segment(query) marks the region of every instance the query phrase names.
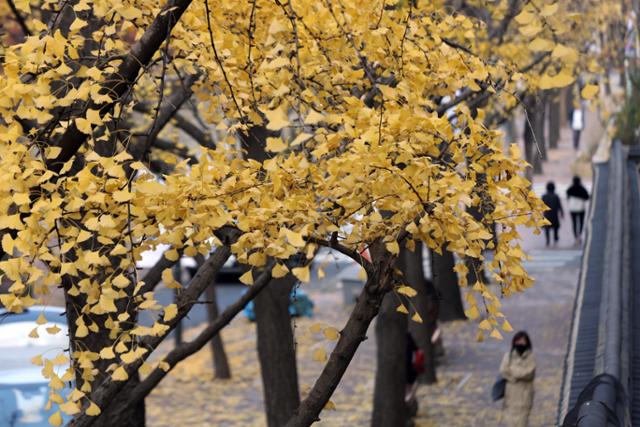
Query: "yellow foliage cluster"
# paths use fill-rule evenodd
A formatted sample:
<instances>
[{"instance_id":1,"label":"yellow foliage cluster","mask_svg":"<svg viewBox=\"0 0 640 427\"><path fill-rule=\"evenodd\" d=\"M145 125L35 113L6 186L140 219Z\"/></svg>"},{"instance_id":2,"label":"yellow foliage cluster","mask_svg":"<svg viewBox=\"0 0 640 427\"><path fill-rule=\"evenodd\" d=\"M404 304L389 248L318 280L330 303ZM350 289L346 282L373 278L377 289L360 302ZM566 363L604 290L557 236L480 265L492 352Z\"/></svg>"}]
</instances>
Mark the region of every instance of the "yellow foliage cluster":
<instances>
[{"instance_id":1,"label":"yellow foliage cluster","mask_svg":"<svg viewBox=\"0 0 640 427\"><path fill-rule=\"evenodd\" d=\"M56 1L20 1L15 4L34 34L3 48L0 76L0 221L2 250L7 254L0 268L12 285L0 300L9 310L20 311L62 283L80 315L73 326L74 340L106 331L114 346L90 350L76 349L72 356L84 381L60 409L70 415L79 411L78 401L91 391L97 361L108 359L114 380L126 380L124 366L148 355L137 343L143 336L162 336L177 313L176 305L167 307L151 327L136 325L129 312L161 309L151 292L144 293L134 265L143 251L165 244L172 246L165 257L207 255L221 243L214 233L227 226L242 231L232 250L240 262L261 269L270 257L283 261L298 253L313 259L319 241L328 241L333 234L341 245L357 251L381 240L391 256L418 240L438 251L444 247L462 257L482 258L485 249L494 251L490 274L505 294L523 290L533 283L520 264L525 255L518 244L518 226L536 227L542 225L542 205L523 176L525 165L516 146L503 151L502 133L486 125L487 111L506 111L517 102L516 92L569 85L589 61L571 31L581 18L562 2L528 1L497 41L495 28L507 15L507 1L497 1L487 20L451 11L441 2L401 2L389 8L384 1L277 0L193 2L123 96L114 98L112 90L128 54L136 55L154 21L176 7L149 0L82 0L61 6ZM198 118L224 135L215 146L192 151L197 161L180 160L163 152L171 172L158 176L149 157L133 150L146 139L139 131L154 125L158 114L142 115L134 109L141 104L152 112L191 78ZM499 296L484 283L470 284L486 308L484 328L499 337L498 326L509 329L500 312ZM64 152L59 142L76 130L75 139L82 142L77 154L59 164ZM469 318L481 316L475 295L469 294ZM244 154L258 146L268 153L262 162ZM298 266L291 270L302 281L310 280L308 267ZM490 103L466 104L487 93L496 95ZM289 269L279 262L272 271L275 278L286 274ZM43 362L55 390L60 378ZM52 24L42 19L52 10L61 16ZM176 140L176 128L169 124L163 135ZM485 213L480 222L467 210L473 207ZM241 280L250 285L256 277L250 270ZM587 86L582 95L592 98L598 90ZM100 411L92 402L85 411L94 416ZM339 335L331 329L324 334L335 340ZM166 271L165 282L179 288ZM268 136L262 141L256 135L257 128ZM463 278L465 265L457 266Z\"/></svg>"}]
</instances>

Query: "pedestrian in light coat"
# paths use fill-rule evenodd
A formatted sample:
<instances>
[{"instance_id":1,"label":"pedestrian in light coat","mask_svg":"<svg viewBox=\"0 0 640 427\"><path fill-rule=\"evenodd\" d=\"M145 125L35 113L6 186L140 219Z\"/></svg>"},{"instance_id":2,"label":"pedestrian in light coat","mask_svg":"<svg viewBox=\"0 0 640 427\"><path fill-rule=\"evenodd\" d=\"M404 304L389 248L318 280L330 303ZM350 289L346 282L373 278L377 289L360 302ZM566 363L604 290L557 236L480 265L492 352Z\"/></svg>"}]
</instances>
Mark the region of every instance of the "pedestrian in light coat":
<instances>
[{"instance_id":1,"label":"pedestrian in light coat","mask_svg":"<svg viewBox=\"0 0 640 427\"><path fill-rule=\"evenodd\" d=\"M532 347L530 339L526 332L522 331L515 334L512 341L512 346L509 352L504 355L500 368L500 372L502 376L506 381L506 385L504 398L503 419L504 424L509 427L527 427L530 413L533 405L534 393L535 363L532 352Z\"/></svg>"}]
</instances>

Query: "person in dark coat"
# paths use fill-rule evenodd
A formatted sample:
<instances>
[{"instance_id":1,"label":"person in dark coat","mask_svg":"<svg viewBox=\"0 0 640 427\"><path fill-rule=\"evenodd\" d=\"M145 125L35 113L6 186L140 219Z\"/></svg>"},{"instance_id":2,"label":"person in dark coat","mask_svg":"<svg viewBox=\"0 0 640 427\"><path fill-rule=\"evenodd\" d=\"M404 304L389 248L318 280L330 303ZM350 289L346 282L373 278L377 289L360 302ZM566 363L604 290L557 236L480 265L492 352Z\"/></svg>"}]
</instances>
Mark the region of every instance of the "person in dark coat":
<instances>
[{"instance_id":1,"label":"person in dark coat","mask_svg":"<svg viewBox=\"0 0 640 427\"><path fill-rule=\"evenodd\" d=\"M579 244L583 228L587 202L589 199L589 194L585 187L581 183L580 177L574 176L572 185L568 188L567 193L568 208L571 217L573 233L577 244Z\"/></svg>"},{"instance_id":2,"label":"person in dark coat","mask_svg":"<svg viewBox=\"0 0 640 427\"><path fill-rule=\"evenodd\" d=\"M544 214L545 218L549 221L549 224L544 226L546 242L546 246L549 246L550 242L550 234L553 230L554 244L555 246L559 239L558 232L560 225L560 218L565 217L560 199L555 192L555 184L551 181L546 185L547 192L542 197L542 201L546 204L549 209Z\"/></svg>"}]
</instances>

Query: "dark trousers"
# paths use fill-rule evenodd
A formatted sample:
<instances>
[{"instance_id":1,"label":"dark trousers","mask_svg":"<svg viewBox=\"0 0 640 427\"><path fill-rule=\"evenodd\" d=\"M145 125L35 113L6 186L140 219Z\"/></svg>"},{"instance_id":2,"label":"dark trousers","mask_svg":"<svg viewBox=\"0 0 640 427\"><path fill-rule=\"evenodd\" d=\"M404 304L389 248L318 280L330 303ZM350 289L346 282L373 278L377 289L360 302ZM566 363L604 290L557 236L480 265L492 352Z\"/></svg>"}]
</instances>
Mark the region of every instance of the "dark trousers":
<instances>
[{"instance_id":1,"label":"dark trousers","mask_svg":"<svg viewBox=\"0 0 640 427\"><path fill-rule=\"evenodd\" d=\"M547 247L550 243L550 236L551 230L553 230L554 240L554 242L558 242L559 238L558 234L559 226L556 226L548 225L544 227L546 242Z\"/></svg>"},{"instance_id":2,"label":"dark trousers","mask_svg":"<svg viewBox=\"0 0 640 427\"><path fill-rule=\"evenodd\" d=\"M580 237L581 236L584 223L585 212L571 212L571 216L573 232L574 236L576 239Z\"/></svg>"},{"instance_id":3,"label":"dark trousers","mask_svg":"<svg viewBox=\"0 0 640 427\"><path fill-rule=\"evenodd\" d=\"M578 150L579 146L580 137L581 133L581 130L573 130L573 141L574 149L577 150Z\"/></svg>"}]
</instances>

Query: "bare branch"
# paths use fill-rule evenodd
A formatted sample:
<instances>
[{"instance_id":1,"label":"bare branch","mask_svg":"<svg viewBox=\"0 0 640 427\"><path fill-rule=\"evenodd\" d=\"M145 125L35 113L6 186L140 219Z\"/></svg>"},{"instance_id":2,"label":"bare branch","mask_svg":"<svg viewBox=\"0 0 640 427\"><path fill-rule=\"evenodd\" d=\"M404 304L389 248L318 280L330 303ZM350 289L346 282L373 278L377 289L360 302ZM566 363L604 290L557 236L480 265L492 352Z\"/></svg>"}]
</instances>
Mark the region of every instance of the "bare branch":
<instances>
[{"instance_id":1,"label":"bare branch","mask_svg":"<svg viewBox=\"0 0 640 427\"><path fill-rule=\"evenodd\" d=\"M7 2L15 18L22 30L25 36L31 36L32 34L23 18L13 2L13 0L7 0Z\"/></svg>"}]
</instances>

